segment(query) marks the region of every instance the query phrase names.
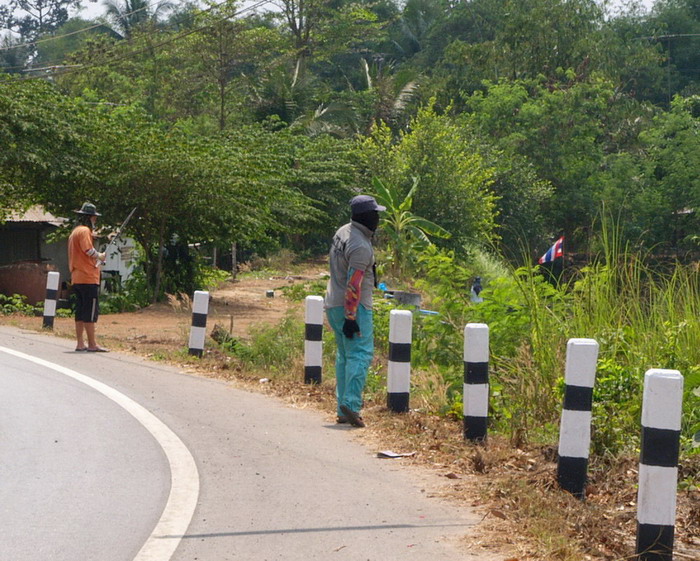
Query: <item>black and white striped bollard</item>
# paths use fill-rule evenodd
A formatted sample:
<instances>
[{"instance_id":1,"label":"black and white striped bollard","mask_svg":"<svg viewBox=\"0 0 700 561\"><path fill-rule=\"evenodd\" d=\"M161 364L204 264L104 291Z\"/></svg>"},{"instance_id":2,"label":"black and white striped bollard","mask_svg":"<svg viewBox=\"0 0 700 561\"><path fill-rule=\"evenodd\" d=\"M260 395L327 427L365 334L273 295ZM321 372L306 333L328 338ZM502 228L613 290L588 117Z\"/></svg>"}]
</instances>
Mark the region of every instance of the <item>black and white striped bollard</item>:
<instances>
[{"instance_id":1,"label":"black and white striped bollard","mask_svg":"<svg viewBox=\"0 0 700 561\"><path fill-rule=\"evenodd\" d=\"M320 384L322 381L322 350L324 299L319 296L307 296L305 300L305 332L304 355L305 364L304 377L305 384Z\"/></svg>"},{"instance_id":2,"label":"black and white striped bollard","mask_svg":"<svg viewBox=\"0 0 700 561\"><path fill-rule=\"evenodd\" d=\"M194 356L201 357L203 353L206 331L206 325L208 312L209 298L209 293L206 291L195 291L193 300L192 311L193 309L189 343L189 354Z\"/></svg>"},{"instance_id":3,"label":"black and white striped bollard","mask_svg":"<svg viewBox=\"0 0 700 561\"><path fill-rule=\"evenodd\" d=\"M57 305L58 293L60 278L60 273L53 271L48 273L46 288L46 296L44 301L43 320L43 327L51 329L53 328Z\"/></svg>"},{"instance_id":4,"label":"black and white striped bollard","mask_svg":"<svg viewBox=\"0 0 700 561\"><path fill-rule=\"evenodd\" d=\"M412 328L413 314L407 310L391 310L390 315L389 346L388 375L387 380L387 404L389 409L394 412L401 413L409 411L410 393L411 358Z\"/></svg>"},{"instance_id":5,"label":"black and white striped bollard","mask_svg":"<svg viewBox=\"0 0 700 561\"><path fill-rule=\"evenodd\" d=\"M557 479L560 487L581 499L585 499L585 493L591 436L592 402L599 346L594 339L573 338L568 341L565 374L565 388L559 438Z\"/></svg>"},{"instance_id":6,"label":"black and white striped bollard","mask_svg":"<svg viewBox=\"0 0 700 561\"><path fill-rule=\"evenodd\" d=\"M463 407L463 433L465 439L475 441L484 441L487 436L488 408L489 404L489 382L488 378L489 354L489 328L486 324L470 323L465 326L464 333L464 350L463 354L464 364Z\"/></svg>"},{"instance_id":7,"label":"black and white striped bollard","mask_svg":"<svg viewBox=\"0 0 700 561\"><path fill-rule=\"evenodd\" d=\"M638 561L671 561L673 555L678 467L684 377L677 370L650 369L645 373L642 413L642 433L637 508L637 529L636 552Z\"/></svg>"}]
</instances>

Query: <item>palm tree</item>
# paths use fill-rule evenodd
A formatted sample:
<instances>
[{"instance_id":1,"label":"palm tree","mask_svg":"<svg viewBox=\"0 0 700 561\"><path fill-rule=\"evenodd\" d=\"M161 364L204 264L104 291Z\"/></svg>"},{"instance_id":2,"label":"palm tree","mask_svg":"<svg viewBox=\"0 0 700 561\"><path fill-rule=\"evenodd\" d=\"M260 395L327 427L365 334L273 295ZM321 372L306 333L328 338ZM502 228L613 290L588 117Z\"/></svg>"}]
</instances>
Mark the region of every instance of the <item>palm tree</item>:
<instances>
[{"instance_id":1,"label":"palm tree","mask_svg":"<svg viewBox=\"0 0 700 561\"><path fill-rule=\"evenodd\" d=\"M123 38L129 39L135 29L149 22L155 22L164 12L173 8L174 4L166 0L157 3L153 9L150 5L149 0L105 0L103 3L106 9L106 17L114 23L115 31Z\"/></svg>"},{"instance_id":2,"label":"palm tree","mask_svg":"<svg viewBox=\"0 0 700 561\"><path fill-rule=\"evenodd\" d=\"M357 128L358 117L353 108L345 104L333 102L326 105L322 104L312 111L309 111L296 119L292 125L301 125L309 136L316 136L322 134L328 134L337 138L348 138L359 132Z\"/></svg>"},{"instance_id":3,"label":"palm tree","mask_svg":"<svg viewBox=\"0 0 700 561\"><path fill-rule=\"evenodd\" d=\"M368 91L374 92L375 101L372 115L369 124L369 128L376 124L383 122L395 128L399 123L400 118L406 111L410 102L416 94L419 84L418 78L410 71L394 72L394 65L390 63L383 63L383 61L375 61L371 66L364 57L361 62Z\"/></svg>"}]
</instances>

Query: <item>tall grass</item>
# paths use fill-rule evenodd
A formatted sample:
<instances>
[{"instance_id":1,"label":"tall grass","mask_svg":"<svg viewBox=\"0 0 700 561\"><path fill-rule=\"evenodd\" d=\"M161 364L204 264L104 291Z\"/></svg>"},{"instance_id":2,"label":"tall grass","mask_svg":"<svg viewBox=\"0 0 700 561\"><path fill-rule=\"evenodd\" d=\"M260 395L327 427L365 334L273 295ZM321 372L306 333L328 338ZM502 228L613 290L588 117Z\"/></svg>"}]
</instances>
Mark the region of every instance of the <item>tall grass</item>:
<instances>
[{"instance_id":1,"label":"tall grass","mask_svg":"<svg viewBox=\"0 0 700 561\"><path fill-rule=\"evenodd\" d=\"M573 333L598 340L601 345L595 393L594 428L593 448L599 453L619 451L637 442L644 373L651 368L677 369L685 376L684 422L685 450L692 451L692 435L700 428L700 401L697 389L700 385L700 286L697 268L675 262L664 265L652 264L652 255L632 251L621 240L617 230L604 223L602 229L603 251L570 287L573 293L570 317Z\"/></svg>"},{"instance_id":2,"label":"tall grass","mask_svg":"<svg viewBox=\"0 0 700 561\"><path fill-rule=\"evenodd\" d=\"M500 379L507 384L509 392L521 393L525 399L513 398L513 405L522 408L518 415L527 425L513 428L517 432L531 433L531 420L540 417L545 432L559 412L559 400L552 400L552 388L560 387L564 360L563 353L568 337L595 338L601 345L594 393L593 450L599 454L614 454L637 447L644 373L651 368L678 369L685 377L686 385L683 420L684 448L687 453L695 450L691 439L700 428L700 297L700 286L697 268L675 262L664 265L652 264L651 255L633 251L622 241L616 228L604 223L601 232L601 251L567 283L555 288L556 296L538 287L538 272L536 268L528 268L513 275L531 319L529 329L516 356L497 359ZM517 378L517 369L536 380L538 387L533 393L531 384Z\"/></svg>"},{"instance_id":3,"label":"tall grass","mask_svg":"<svg viewBox=\"0 0 700 561\"><path fill-rule=\"evenodd\" d=\"M593 338L601 344L594 398L593 449L598 455L615 454L637 448L644 372L651 368L678 369L685 377L683 428L684 453L700 452L692 439L700 429L700 285L697 268L670 262L662 266L653 262L651 255L630 250L612 222L602 224L599 239L600 251L585 268L567 274L569 280L560 284L548 282L539 267L528 265L492 279L485 275L484 302L474 306L468 298L470 280L485 269L476 263L457 263L453 255L435 254L423 257L424 281L419 283L433 308L442 314L436 318L416 318L414 368L428 370L440 369L450 386L443 410L458 410L461 393L460 363L463 325L469 321L489 324L491 355L491 413L494 430L509 435L516 445L530 440L555 444L561 408L566 345L568 338Z\"/></svg>"}]
</instances>

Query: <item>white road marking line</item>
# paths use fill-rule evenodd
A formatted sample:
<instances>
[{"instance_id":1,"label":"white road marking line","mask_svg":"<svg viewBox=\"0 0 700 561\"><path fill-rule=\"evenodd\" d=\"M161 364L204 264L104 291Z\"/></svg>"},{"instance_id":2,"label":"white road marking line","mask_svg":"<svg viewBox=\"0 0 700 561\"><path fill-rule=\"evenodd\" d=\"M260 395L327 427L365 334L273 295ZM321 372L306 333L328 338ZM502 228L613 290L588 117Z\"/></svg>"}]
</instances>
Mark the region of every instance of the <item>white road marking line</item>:
<instances>
[{"instance_id":1,"label":"white road marking line","mask_svg":"<svg viewBox=\"0 0 700 561\"><path fill-rule=\"evenodd\" d=\"M190 452L176 434L154 415L145 408L120 392L103 383L70 369L30 355L0 346L0 351L35 363L70 377L93 388L123 408L147 429L163 449L169 463L171 475L171 488L169 497L160 519L133 561L169 561L187 530L195 510L199 494L199 476L195 461Z\"/></svg>"}]
</instances>

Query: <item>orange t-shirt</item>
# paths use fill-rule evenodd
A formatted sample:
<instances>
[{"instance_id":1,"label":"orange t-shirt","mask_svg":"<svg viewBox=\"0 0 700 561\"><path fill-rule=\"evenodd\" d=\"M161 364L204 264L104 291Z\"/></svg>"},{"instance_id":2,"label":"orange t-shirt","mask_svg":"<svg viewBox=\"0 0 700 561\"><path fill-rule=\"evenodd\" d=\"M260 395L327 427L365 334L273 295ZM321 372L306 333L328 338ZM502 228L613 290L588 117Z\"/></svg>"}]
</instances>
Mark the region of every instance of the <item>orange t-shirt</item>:
<instances>
[{"instance_id":1,"label":"orange t-shirt","mask_svg":"<svg viewBox=\"0 0 700 561\"><path fill-rule=\"evenodd\" d=\"M93 248L92 230L83 224L73 229L68 241L68 250L69 266L71 274L71 282L74 284L100 284L100 269L96 264L96 258L88 256L86 252Z\"/></svg>"}]
</instances>

